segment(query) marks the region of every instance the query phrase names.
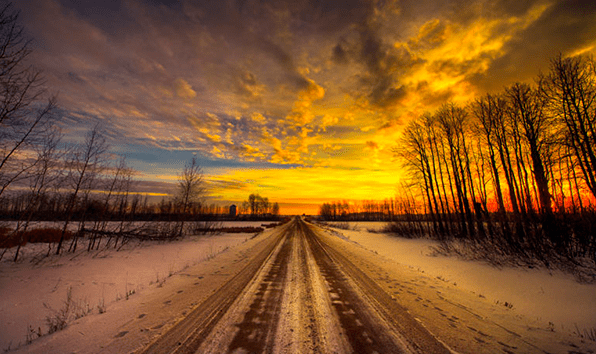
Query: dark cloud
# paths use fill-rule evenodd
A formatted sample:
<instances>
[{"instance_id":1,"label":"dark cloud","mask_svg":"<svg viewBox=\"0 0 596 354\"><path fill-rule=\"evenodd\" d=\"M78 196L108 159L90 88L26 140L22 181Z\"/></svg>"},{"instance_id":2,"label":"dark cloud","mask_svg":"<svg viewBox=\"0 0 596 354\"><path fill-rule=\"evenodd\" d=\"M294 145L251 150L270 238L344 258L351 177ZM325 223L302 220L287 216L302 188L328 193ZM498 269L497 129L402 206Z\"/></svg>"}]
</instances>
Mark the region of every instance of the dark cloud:
<instances>
[{"instance_id":1,"label":"dark cloud","mask_svg":"<svg viewBox=\"0 0 596 354\"><path fill-rule=\"evenodd\" d=\"M246 181L234 180L219 180L214 178L210 178L206 180L207 184L207 189L210 191L218 190L233 189L240 189L248 187L250 185Z\"/></svg>"},{"instance_id":2,"label":"dark cloud","mask_svg":"<svg viewBox=\"0 0 596 354\"><path fill-rule=\"evenodd\" d=\"M585 1L562 1L554 5L537 21L519 33L522 23L541 0L518 1L510 0L357 0L335 1L305 0L233 0L211 1L181 0L19 0L15 6L20 7L26 28L36 40L36 63L46 72L49 84L61 91L61 103L66 111L81 113L84 119L106 120L115 133L113 139L172 149L201 149L206 155L242 159L245 155L257 160L269 160L274 150L292 151L285 160L305 161L307 141L370 135L367 119L395 124L396 116L404 117L429 105L437 105L465 91L471 82L482 89L500 88L504 83L533 77L557 51L568 53L595 41L595 3ZM349 125L344 131L336 126ZM472 30L485 31L478 36Z\"/></svg>"},{"instance_id":3,"label":"dark cloud","mask_svg":"<svg viewBox=\"0 0 596 354\"><path fill-rule=\"evenodd\" d=\"M507 44L504 49L506 54L492 62L486 73L474 75L469 80L481 89L489 91L500 90L503 86L518 81L528 81L533 79L540 71L548 70L548 61L559 53L566 55L570 54L588 45L593 44L596 37L596 2L589 0L563 0L553 5L536 21Z\"/></svg>"},{"instance_id":4,"label":"dark cloud","mask_svg":"<svg viewBox=\"0 0 596 354\"><path fill-rule=\"evenodd\" d=\"M360 30L360 47L359 60L365 65L367 72L361 81L365 85L364 90L368 92L367 96L371 104L379 108L388 108L393 106L399 102L407 93L406 87L400 83L400 76L416 64L418 60L414 59L407 50L386 44L375 30L367 27Z\"/></svg>"},{"instance_id":5,"label":"dark cloud","mask_svg":"<svg viewBox=\"0 0 596 354\"><path fill-rule=\"evenodd\" d=\"M300 73L298 72L293 60L292 56L279 45L266 38L257 38L256 41L258 46L266 53L276 60L279 65L286 71L288 77L296 87L297 90L301 90L307 88L309 84L308 80Z\"/></svg>"},{"instance_id":6,"label":"dark cloud","mask_svg":"<svg viewBox=\"0 0 596 354\"><path fill-rule=\"evenodd\" d=\"M373 149L374 150L379 148L377 147L379 147L377 143L373 141L366 141L366 145L369 149Z\"/></svg>"},{"instance_id":7,"label":"dark cloud","mask_svg":"<svg viewBox=\"0 0 596 354\"><path fill-rule=\"evenodd\" d=\"M165 195L173 194L176 190L177 184L173 182L165 182L142 180L136 180L132 187L132 192L140 194L154 195L159 194L167 194Z\"/></svg>"},{"instance_id":8,"label":"dark cloud","mask_svg":"<svg viewBox=\"0 0 596 354\"><path fill-rule=\"evenodd\" d=\"M379 77L377 81L373 84L372 89L369 95L370 100L374 105L382 107L389 107L393 106L398 103L401 99L405 97L407 93L406 87L402 85L398 87L394 86L397 84L394 78L388 75L384 75Z\"/></svg>"},{"instance_id":9,"label":"dark cloud","mask_svg":"<svg viewBox=\"0 0 596 354\"><path fill-rule=\"evenodd\" d=\"M236 84L235 91L237 94L245 98L250 101L259 100L262 93L265 89L264 85L260 83L255 74L247 70L242 70L244 71L235 72L236 76L235 83Z\"/></svg>"},{"instance_id":10,"label":"dark cloud","mask_svg":"<svg viewBox=\"0 0 596 354\"><path fill-rule=\"evenodd\" d=\"M307 6L302 9L300 18L303 21L314 24L314 29L330 34L340 32L351 26L355 23L365 23L370 17L374 10L374 2L369 0L324 1L311 0L306 2Z\"/></svg>"},{"instance_id":11,"label":"dark cloud","mask_svg":"<svg viewBox=\"0 0 596 354\"><path fill-rule=\"evenodd\" d=\"M311 35L315 32L330 35L343 31L355 23L365 23L374 11L374 1L366 0L325 1L315 0L256 0L248 1L240 0L218 1L207 1L199 3L191 0L183 1L185 10L203 22L223 27L240 28L250 24L251 30L266 32L266 30L278 25L288 26L293 32ZM279 21L279 14L284 14L283 21Z\"/></svg>"},{"instance_id":12,"label":"dark cloud","mask_svg":"<svg viewBox=\"0 0 596 354\"><path fill-rule=\"evenodd\" d=\"M343 49L342 44L339 43L333 48L332 53L332 57L333 61L340 64L344 64L348 63L348 54L344 48Z\"/></svg>"},{"instance_id":13,"label":"dark cloud","mask_svg":"<svg viewBox=\"0 0 596 354\"><path fill-rule=\"evenodd\" d=\"M512 16L522 16L528 12L533 6L540 2L540 0L521 1L517 0L493 0L483 6L483 16L491 17Z\"/></svg>"},{"instance_id":14,"label":"dark cloud","mask_svg":"<svg viewBox=\"0 0 596 354\"><path fill-rule=\"evenodd\" d=\"M391 58L383 46L382 40L375 31L369 28L364 28L361 32L361 41L360 56L363 61L371 72L375 75L383 74L383 72L386 68L385 61Z\"/></svg>"}]
</instances>

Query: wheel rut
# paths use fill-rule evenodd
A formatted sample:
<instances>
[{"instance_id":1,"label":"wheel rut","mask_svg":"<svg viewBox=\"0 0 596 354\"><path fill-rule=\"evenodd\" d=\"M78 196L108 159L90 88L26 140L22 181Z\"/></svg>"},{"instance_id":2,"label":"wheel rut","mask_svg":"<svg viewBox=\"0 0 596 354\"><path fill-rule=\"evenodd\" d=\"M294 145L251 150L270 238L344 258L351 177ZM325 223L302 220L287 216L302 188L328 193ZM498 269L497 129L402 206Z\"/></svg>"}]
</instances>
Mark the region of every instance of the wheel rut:
<instances>
[{"instance_id":1,"label":"wheel rut","mask_svg":"<svg viewBox=\"0 0 596 354\"><path fill-rule=\"evenodd\" d=\"M372 353L449 353L447 349L443 346L402 309L396 307L390 295L386 294L379 286L338 251L324 242L315 232L316 228L307 224L301 218L295 218L289 223L281 227L277 234L243 271L217 292L183 320L145 349L143 353Z\"/></svg>"},{"instance_id":2,"label":"wheel rut","mask_svg":"<svg viewBox=\"0 0 596 354\"><path fill-rule=\"evenodd\" d=\"M385 321L372 310L370 305L366 303L367 299L362 296L341 269L339 264L335 262L306 226L302 224L302 233L305 234L313 254L327 285L331 303L353 351L357 353L369 354L378 353L405 353L410 351L401 338L388 329Z\"/></svg>"},{"instance_id":3,"label":"wheel rut","mask_svg":"<svg viewBox=\"0 0 596 354\"><path fill-rule=\"evenodd\" d=\"M282 304L282 298L288 272L288 264L287 259L291 256L293 241L293 235L286 235L282 245L266 275L260 284L248 311L245 314L242 322L236 325L239 329L228 348L229 353L240 349L245 352L254 353L268 352L273 348L277 327L280 316L280 308Z\"/></svg>"}]
</instances>

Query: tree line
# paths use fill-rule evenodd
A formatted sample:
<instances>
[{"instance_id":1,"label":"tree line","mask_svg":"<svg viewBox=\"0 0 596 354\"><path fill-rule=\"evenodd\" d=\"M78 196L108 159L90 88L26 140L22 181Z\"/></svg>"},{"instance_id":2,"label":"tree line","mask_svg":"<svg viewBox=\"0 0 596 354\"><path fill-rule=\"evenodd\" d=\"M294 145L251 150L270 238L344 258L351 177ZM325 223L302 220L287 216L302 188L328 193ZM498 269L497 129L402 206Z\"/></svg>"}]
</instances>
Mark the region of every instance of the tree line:
<instances>
[{"instance_id":1,"label":"tree line","mask_svg":"<svg viewBox=\"0 0 596 354\"><path fill-rule=\"evenodd\" d=\"M560 55L551 60L548 72L538 76L533 84L515 83L505 88L502 92L487 94L466 105L447 102L434 112L426 112L408 122L393 152L409 174L399 187L399 197L381 202L364 202L360 205L343 202L324 203L320 208L321 217L328 220L400 220L392 225L395 231L408 236L428 235L441 240L463 239L473 245L541 260L547 263L551 255L572 259L587 257L596 261L596 119L596 61L591 57L584 56L564 57Z\"/></svg>"},{"instance_id":2,"label":"tree line","mask_svg":"<svg viewBox=\"0 0 596 354\"><path fill-rule=\"evenodd\" d=\"M345 200L341 201L335 201L328 203L323 203L319 208L319 214L325 221L391 221L402 220L404 215L411 211L409 205L405 204L406 200L402 198L388 198L381 201L374 200L352 201Z\"/></svg>"},{"instance_id":3,"label":"tree line","mask_svg":"<svg viewBox=\"0 0 596 354\"><path fill-rule=\"evenodd\" d=\"M239 209L239 213L249 216L251 218L257 218L278 217L280 212L279 204L277 202L273 203L270 202L268 197L262 197L258 194L253 193L249 195L248 200L244 201L241 208Z\"/></svg>"},{"instance_id":4,"label":"tree line","mask_svg":"<svg viewBox=\"0 0 596 354\"><path fill-rule=\"evenodd\" d=\"M79 143L66 143L59 128L60 114L55 96L49 93L45 86L42 72L29 64L28 59L32 52L30 39L25 36L24 27L20 25L18 12L14 10L11 3L5 3L0 10L0 219L17 221L15 227L0 227L0 259L10 246L18 245L13 260L17 260L21 246L35 237L29 228L34 220L60 220L60 229L44 230L42 239L48 242L48 256L52 251L59 255L65 248L74 253L84 235L88 241L87 250L98 249L100 245L116 247L130 237L149 238L177 238L189 231L208 229L205 222L221 214L222 208L215 205L206 206L203 199L205 193L202 169L195 158L188 162L179 175L174 198L163 199L160 203L149 203L147 197L134 192L134 172L126 163L125 158L112 155L100 124L91 128ZM165 223L142 224L133 223L140 220L169 221Z\"/></svg>"},{"instance_id":5,"label":"tree line","mask_svg":"<svg viewBox=\"0 0 596 354\"><path fill-rule=\"evenodd\" d=\"M447 102L434 113L426 112L408 123L395 151L410 173L408 186L422 203L418 212L426 215L430 222L426 231L441 239L456 237L490 244L511 252L530 253L539 259L552 252L570 258L587 256L596 261L596 216L594 208L596 193L596 63L593 58L584 56L566 57L559 55L551 60L549 72L538 77L534 84L516 83L495 94L486 94L465 106Z\"/></svg>"}]
</instances>

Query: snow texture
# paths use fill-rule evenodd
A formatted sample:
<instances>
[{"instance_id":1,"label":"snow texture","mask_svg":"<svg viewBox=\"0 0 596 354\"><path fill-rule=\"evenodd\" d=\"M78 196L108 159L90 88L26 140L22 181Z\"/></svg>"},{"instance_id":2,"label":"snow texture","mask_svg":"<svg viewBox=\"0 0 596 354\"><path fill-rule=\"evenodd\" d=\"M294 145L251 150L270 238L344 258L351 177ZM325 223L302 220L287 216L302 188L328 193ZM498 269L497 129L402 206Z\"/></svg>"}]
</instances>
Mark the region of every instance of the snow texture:
<instances>
[{"instance_id":1,"label":"snow texture","mask_svg":"<svg viewBox=\"0 0 596 354\"><path fill-rule=\"evenodd\" d=\"M89 311L89 315L95 315L102 311L110 312L114 304L136 297L141 297L151 289L163 286L171 277L192 266L196 266L237 245L244 242L254 235L245 234L222 234L211 236L192 236L180 241L170 242L131 242L118 251L114 250L86 251L86 242L82 243L79 251L74 254L67 252L60 256L36 257L47 252L47 244L27 244L22 250L21 262L12 263L11 251L6 253L0 265L0 350L18 347L26 343L28 331L34 331L30 335L34 340L39 333L44 334L48 332L46 317L51 316L52 310L59 310L64 307L68 289L71 289L73 302L71 308L73 317ZM239 222L228 226L260 226L261 223Z\"/></svg>"},{"instance_id":2,"label":"snow texture","mask_svg":"<svg viewBox=\"0 0 596 354\"><path fill-rule=\"evenodd\" d=\"M47 245L26 245L23 260L14 264L6 254L0 266L0 351L10 348L23 353L64 353L129 352L149 343L230 278L231 268L249 252L251 246L275 230L269 229L255 237L251 234L225 234L213 236L197 236L170 243L150 242L128 245L120 251L80 252L45 258L38 262L31 262L31 255L43 251ZM353 230L332 229L332 234L373 255L410 270L454 289L454 293L465 291L477 299L464 304L485 317L495 317L496 313L510 323L523 319L531 321L542 331L554 330L577 339L577 331L596 329L596 284L578 284L571 275L541 269L497 268L478 262L464 261L453 257L433 256L432 248L436 243L429 240L411 240L378 233L368 233L367 229L383 227L378 223L358 223ZM71 321L63 331L47 336L46 317L53 313L44 305L56 310L62 307L69 287L74 301L81 310L88 306L91 311L87 316ZM31 344L26 344L28 331L37 332L40 327L43 336L30 335ZM106 313L98 314L102 302ZM184 289L194 286L192 294ZM108 347L116 341L118 347ZM287 326L294 320L289 317ZM478 300L485 304L478 307ZM504 309L495 312L493 308Z\"/></svg>"},{"instance_id":3,"label":"snow texture","mask_svg":"<svg viewBox=\"0 0 596 354\"><path fill-rule=\"evenodd\" d=\"M514 268L510 267L498 268L481 262L461 260L455 257L436 256L433 248L438 246L437 242L427 239L408 239L386 234L366 231L370 230L381 230L385 224L381 222L349 222L350 230L332 229L333 233L339 237L349 240L388 259L417 270L431 277L439 279L496 303L509 307L515 312L540 323L545 327L551 327L558 330L571 332L596 330L596 284L582 284L577 282L571 274L544 269Z\"/></svg>"}]
</instances>

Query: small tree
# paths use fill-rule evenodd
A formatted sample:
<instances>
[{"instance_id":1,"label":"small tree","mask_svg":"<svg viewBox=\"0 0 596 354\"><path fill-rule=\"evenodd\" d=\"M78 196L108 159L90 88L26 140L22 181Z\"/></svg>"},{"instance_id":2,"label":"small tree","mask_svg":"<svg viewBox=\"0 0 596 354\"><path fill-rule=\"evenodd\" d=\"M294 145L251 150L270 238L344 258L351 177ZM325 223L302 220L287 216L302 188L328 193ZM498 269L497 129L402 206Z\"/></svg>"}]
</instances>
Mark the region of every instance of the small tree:
<instances>
[{"instance_id":1,"label":"small tree","mask_svg":"<svg viewBox=\"0 0 596 354\"><path fill-rule=\"evenodd\" d=\"M84 202L86 202L91 191L95 180L105 167L104 160L108 147L106 142L100 131L99 126L96 126L88 132L84 143L74 148L71 153L66 162L68 171L65 181L65 186L69 187L70 195L67 201L65 219L60 239L57 247L56 254L60 254L61 249L68 226L72 219L80 194L84 195ZM70 248L76 251L76 236Z\"/></svg>"},{"instance_id":2,"label":"small tree","mask_svg":"<svg viewBox=\"0 0 596 354\"><path fill-rule=\"evenodd\" d=\"M185 222L189 216L188 215L193 208L193 206L200 206L201 198L204 192L203 172L195 156L191 161L186 164L182 172L178 177L178 188L176 196L176 201L179 208L180 215L180 219L176 229L176 237L182 237Z\"/></svg>"},{"instance_id":3,"label":"small tree","mask_svg":"<svg viewBox=\"0 0 596 354\"><path fill-rule=\"evenodd\" d=\"M24 236L35 213L38 213L43 201L47 198L48 190L52 187L57 187L56 183L60 177L60 172L57 167L62 154L58 147L61 137L60 133L55 129L51 129L45 137L44 141L38 148L36 162L29 173L29 191L24 212L21 216L15 231ZM21 239L15 253L14 261L17 262L20 249L24 242L29 241L25 239Z\"/></svg>"},{"instance_id":4,"label":"small tree","mask_svg":"<svg viewBox=\"0 0 596 354\"><path fill-rule=\"evenodd\" d=\"M271 214L275 216L278 216L280 211L279 204L276 202L275 202L272 207Z\"/></svg>"}]
</instances>

